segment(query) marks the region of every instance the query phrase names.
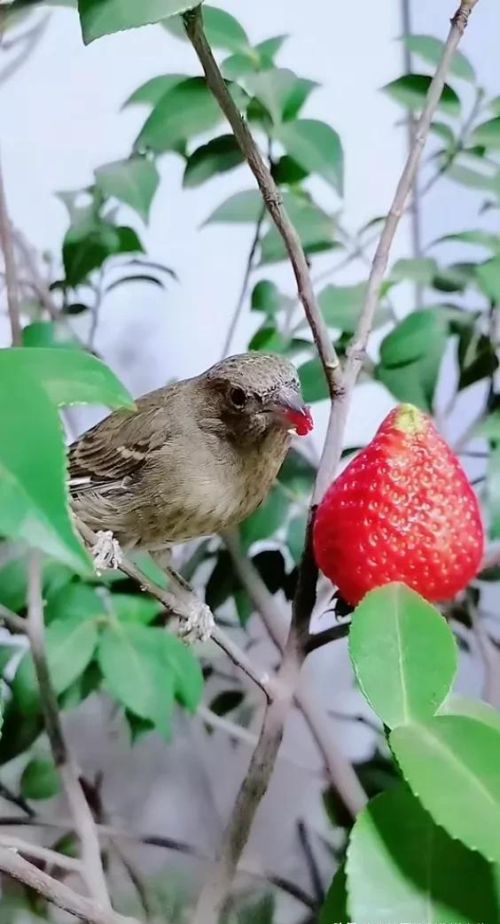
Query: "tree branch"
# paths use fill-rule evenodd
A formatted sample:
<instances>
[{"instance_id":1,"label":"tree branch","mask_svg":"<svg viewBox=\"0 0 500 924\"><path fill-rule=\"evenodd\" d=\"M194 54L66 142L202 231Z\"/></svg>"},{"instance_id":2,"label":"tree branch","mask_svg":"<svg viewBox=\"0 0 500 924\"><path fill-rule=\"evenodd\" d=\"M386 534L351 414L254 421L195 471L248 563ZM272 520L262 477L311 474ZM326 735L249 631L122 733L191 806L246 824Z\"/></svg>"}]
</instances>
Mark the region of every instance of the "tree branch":
<instances>
[{"instance_id":1,"label":"tree branch","mask_svg":"<svg viewBox=\"0 0 500 924\"><path fill-rule=\"evenodd\" d=\"M137 920L123 916L114 912L109 908L105 908L78 894L64 884L57 881L20 856L14 849L0 846L0 870L32 889L56 906L80 919L87 924L140 924Z\"/></svg>"},{"instance_id":2,"label":"tree branch","mask_svg":"<svg viewBox=\"0 0 500 924\"><path fill-rule=\"evenodd\" d=\"M18 837L9 837L4 835L0 835L0 847L19 852L27 857L31 857L42 861L48 865L53 866L72 872L76 872L82 875L82 868L81 861L72 857L67 856L49 848L28 842Z\"/></svg>"},{"instance_id":3,"label":"tree branch","mask_svg":"<svg viewBox=\"0 0 500 924\"><path fill-rule=\"evenodd\" d=\"M453 20L441 61L431 82L422 114L415 127L413 142L377 247L370 274L364 306L343 374L315 299L306 259L299 238L282 205L280 194L245 123L232 100L204 33L201 6L183 15L186 31L202 65L208 85L232 127L235 137L257 181L265 203L284 241L296 278L300 297L327 377L332 403L325 443L314 489L307 530L305 547L299 571L297 590L292 608L292 619L278 675L278 692L266 711L259 740L224 835L219 861L201 892L191 924L216 924L225 905L257 808L267 789L282 738L287 713L292 702L307 648L310 618L316 597L317 570L312 547L312 529L316 508L334 477L340 460L345 426L353 390L362 365L393 240L415 178L424 144L444 86L447 69L465 28L470 13L477 0L463 0Z\"/></svg>"},{"instance_id":4,"label":"tree branch","mask_svg":"<svg viewBox=\"0 0 500 924\"><path fill-rule=\"evenodd\" d=\"M59 713L57 699L50 676L45 648L40 559L37 553L32 553L29 566L28 605L27 629L36 674L40 692L40 699L47 733L55 764L59 772L62 784L74 821L75 830L80 840L82 855L82 874L91 895L104 911L111 912L111 905L102 863L99 842L93 818L80 783L78 770L66 741Z\"/></svg>"},{"instance_id":5,"label":"tree branch","mask_svg":"<svg viewBox=\"0 0 500 924\"><path fill-rule=\"evenodd\" d=\"M236 140L257 182L266 207L284 242L296 280L299 298L304 308L325 372L331 397L334 398L341 384L341 373L339 360L315 298L307 261L299 236L284 207L281 194L245 122L232 99L204 32L201 5L183 15L187 35L199 59L207 80L207 84L232 128Z\"/></svg>"},{"instance_id":6,"label":"tree branch","mask_svg":"<svg viewBox=\"0 0 500 924\"><path fill-rule=\"evenodd\" d=\"M19 346L22 342L22 330L20 318L20 310L19 295L12 237L12 229L8 213L2 168L0 163L0 244L4 255L5 278L7 298L7 305L10 323L13 346Z\"/></svg>"},{"instance_id":7,"label":"tree branch","mask_svg":"<svg viewBox=\"0 0 500 924\"><path fill-rule=\"evenodd\" d=\"M404 212L418 169L423 148L428 135L430 126L441 97L450 63L462 36L473 8L479 0L463 0L453 18L441 60L429 86L425 104L420 117L415 126L413 141L377 246L370 273L365 301L353 343L348 351L348 358L343 378L343 392L332 406L313 502L319 502L333 479L341 457L344 430L353 390L363 363L364 356L375 313L379 303L381 286L388 263L390 251L400 220Z\"/></svg>"},{"instance_id":8,"label":"tree branch","mask_svg":"<svg viewBox=\"0 0 500 924\"><path fill-rule=\"evenodd\" d=\"M213 641L229 658L240 669L262 690L268 701L272 698L272 686L269 676L259 673L245 653L233 642L221 628L214 624L211 636ZM180 602L175 595L159 587L149 579L131 562L121 553L118 569L138 583L141 588L162 603L169 615L183 621L186 617L179 604ZM77 527L86 542L92 546L96 540L96 534L83 523L80 519L76 518ZM186 582L182 589L185 594L192 597L196 604L201 605L192 588Z\"/></svg>"}]
</instances>

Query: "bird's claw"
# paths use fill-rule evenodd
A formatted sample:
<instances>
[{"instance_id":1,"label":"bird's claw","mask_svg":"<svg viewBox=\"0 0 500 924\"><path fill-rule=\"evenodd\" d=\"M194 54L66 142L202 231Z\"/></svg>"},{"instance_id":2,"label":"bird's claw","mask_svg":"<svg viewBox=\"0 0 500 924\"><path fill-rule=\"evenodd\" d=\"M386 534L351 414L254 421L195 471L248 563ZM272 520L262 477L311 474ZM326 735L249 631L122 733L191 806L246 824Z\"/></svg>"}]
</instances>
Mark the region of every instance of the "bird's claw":
<instances>
[{"instance_id":1,"label":"bird's claw","mask_svg":"<svg viewBox=\"0 0 500 924\"><path fill-rule=\"evenodd\" d=\"M192 644L197 641L205 642L210 639L215 623L212 613L209 607L200 601L197 601L189 606L185 620L182 621L178 631L179 636L188 644Z\"/></svg>"},{"instance_id":2,"label":"bird's claw","mask_svg":"<svg viewBox=\"0 0 500 924\"><path fill-rule=\"evenodd\" d=\"M91 553L94 561L96 572L99 573L108 568L117 569L122 561L122 556L119 543L114 537L112 531L109 530L105 531L98 531L96 534L96 540L91 549Z\"/></svg>"}]
</instances>

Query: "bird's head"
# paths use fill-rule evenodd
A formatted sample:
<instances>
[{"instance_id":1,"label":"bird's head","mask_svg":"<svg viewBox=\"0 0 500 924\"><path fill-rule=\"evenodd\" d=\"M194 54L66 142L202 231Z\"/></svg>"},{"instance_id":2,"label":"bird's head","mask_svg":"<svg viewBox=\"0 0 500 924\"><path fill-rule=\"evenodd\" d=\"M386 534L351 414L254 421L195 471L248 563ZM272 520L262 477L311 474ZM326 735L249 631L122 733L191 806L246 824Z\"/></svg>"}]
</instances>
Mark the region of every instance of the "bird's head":
<instances>
[{"instance_id":1,"label":"bird's head","mask_svg":"<svg viewBox=\"0 0 500 924\"><path fill-rule=\"evenodd\" d=\"M294 366L285 358L272 354L251 352L229 357L210 368L205 375L206 383L214 399L219 417L232 432L236 438L246 442L255 440L272 430L293 431L302 436L307 435L313 428L312 417L302 398L298 376Z\"/></svg>"}]
</instances>

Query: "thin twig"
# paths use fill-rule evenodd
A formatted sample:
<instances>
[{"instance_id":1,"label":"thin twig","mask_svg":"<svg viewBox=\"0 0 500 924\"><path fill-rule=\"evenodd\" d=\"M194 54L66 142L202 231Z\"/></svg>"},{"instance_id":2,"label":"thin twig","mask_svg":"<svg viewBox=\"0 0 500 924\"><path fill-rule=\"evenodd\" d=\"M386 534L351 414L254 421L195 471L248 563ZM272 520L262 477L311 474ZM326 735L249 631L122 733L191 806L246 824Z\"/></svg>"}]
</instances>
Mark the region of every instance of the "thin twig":
<instances>
[{"instance_id":1,"label":"thin twig","mask_svg":"<svg viewBox=\"0 0 500 924\"><path fill-rule=\"evenodd\" d=\"M269 677L264 673L259 673L245 653L228 636L221 628L214 624L211 636L212 640L227 656L240 669L262 690L268 700L272 698L272 685ZM174 594L162 589L149 579L128 559L122 553L118 567L125 574L138 583L141 588L162 603L169 615L180 620L185 620L185 614L180 606L180 602ZM87 543L91 546L96 542L96 534L80 520L76 518L78 529ZM182 589L186 596L191 596L196 605L201 605L193 590L186 584Z\"/></svg>"},{"instance_id":2,"label":"thin twig","mask_svg":"<svg viewBox=\"0 0 500 924\"><path fill-rule=\"evenodd\" d=\"M28 857L42 861L48 865L57 867L60 869L82 874L82 870L81 861L40 845L31 843L18 837L0 835L0 847L16 851Z\"/></svg>"},{"instance_id":3,"label":"thin twig","mask_svg":"<svg viewBox=\"0 0 500 924\"><path fill-rule=\"evenodd\" d=\"M45 726L55 764L59 772L62 784L74 821L75 829L80 841L82 857L82 873L91 896L105 911L112 910L102 863L100 848L94 821L80 782L78 770L66 741L60 717L57 699L49 673L45 644L40 560L37 553L32 553L29 564L28 607L28 632L36 675L40 691L40 700L44 716Z\"/></svg>"},{"instance_id":4,"label":"thin twig","mask_svg":"<svg viewBox=\"0 0 500 924\"><path fill-rule=\"evenodd\" d=\"M300 238L284 207L281 194L245 122L232 99L204 32L201 5L183 15L187 35L200 61L209 87L232 128L235 138L258 184L264 203L284 242L297 283L298 293L311 328L325 372L331 396L335 397L340 386L341 373L339 360L318 306L311 281L308 264Z\"/></svg>"},{"instance_id":5,"label":"thin twig","mask_svg":"<svg viewBox=\"0 0 500 924\"><path fill-rule=\"evenodd\" d=\"M382 283L388 263L390 251L399 223L404 211L419 165L423 148L444 87L448 69L466 26L471 12L478 0L463 0L453 19L441 60L429 86L425 104L420 117L415 127L414 142L403 169L390 210L385 221L368 280L366 298L353 343L349 349L346 367L344 372L343 391L338 400L332 405L318 478L312 502L319 502L333 479L341 457L343 435L353 390L362 366L368 339L379 302Z\"/></svg>"},{"instance_id":6,"label":"thin twig","mask_svg":"<svg viewBox=\"0 0 500 924\"><path fill-rule=\"evenodd\" d=\"M266 212L265 206L263 205L256 224L254 234L248 256L245 271L238 301L228 329L223 348L221 357L222 359L228 355L233 339L244 305L250 278L254 267L255 258L260 239L261 231Z\"/></svg>"},{"instance_id":7,"label":"thin twig","mask_svg":"<svg viewBox=\"0 0 500 924\"><path fill-rule=\"evenodd\" d=\"M422 254L421 231L420 198L418 186L418 170L412 185L412 195L408 206L410 216L412 247L412 256L418 260ZM412 34L411 17L411 5L410 0L401 0L401 6L403 33L403 39L407 38ZM407 142L408 152L413 148L416 123L414 113L409 109L407 117ZM405 74L413 73L412 62L412 54L408 43L403 41L403 55ZM421 304L422 296L422 284L416 280L414 288L415 292L415 308Z\"/></svg>"},{"instance_id":8,"label":"thin twig","mask_svg":"<svg viewBox=\"0 0 500 924\"><path fill-rule=\"evenodd\" d=\"M75 916L88 924L140 924L137 920L116 913L80 895L64 884L54 879L20 856L15 850L0 846L0 870L33 890L53 904Z\"/></svg>"},{"instance_id":9,"label":"thin twig","mask_svg":"<svg viewBox=\"0 0 500 924\"><path fill-rule=\"evenodd\" d=\"M20 317L20 306L18 285L12 238L12 229L8 212L2 167L0 162L0 244L4 259L7 305L11 329L12 345L19 346L22 342L22 327Z\"/></svg>"},{"instance_id":10,"label":"thin twig","mask_svg":"<svg viewBox=\"0 0 500 924\"><path fill-rule=\"evenodd\" d=\"M304 854L305 864L308 870L315 897L319 905L322 905L325 895L321 876L312 846L308 827L304 820L300 819L297 823L297 831L301 847Z\"/></svg>"},{"instance_id":11,"label":"thin twig","mask_svg":"<svg viewBox=\"0 0 500 924\"><path fill-rule=\"evenodd\" d=\"M145 845L180 853L200 861L208 860L208 855L197 846L164 835L148 834L142 834L128 830L123 830L107 824L97 824L96 829L102 837ZM244 865L242 869L243 874L261 881L266 881L293 897L310 909L316 908L315 900L303 889L285 878L268 871L256 870ZM73 829L71 819L48 820L39 816L30 819L7 817L0 817L0 827L33 827L52 828L65 831ZM116 924L122 924L122 920Z\"/></svg>"}]
</instances>

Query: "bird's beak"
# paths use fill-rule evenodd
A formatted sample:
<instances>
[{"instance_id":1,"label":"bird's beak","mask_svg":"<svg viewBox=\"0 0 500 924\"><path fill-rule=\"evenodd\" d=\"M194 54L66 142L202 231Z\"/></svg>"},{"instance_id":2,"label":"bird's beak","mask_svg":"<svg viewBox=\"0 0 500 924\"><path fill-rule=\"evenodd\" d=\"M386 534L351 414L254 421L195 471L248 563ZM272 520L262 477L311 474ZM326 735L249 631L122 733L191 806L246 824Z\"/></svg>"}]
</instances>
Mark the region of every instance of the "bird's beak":
<instances>
[{"instance_id":1,"label":"bird's beak","mask_svg":"<svg viewBox=\"0 0 500 924\"><path fill-rule=\"evenodd\" d=\"M299 394L292 388L282 388L273 395L267 404L268 409L276 414L285 422L292 432L296 432L300 436L304 436L311 432L313 428L313 422L310 410L305 404Z\"/></svg>"}]
</instances>

